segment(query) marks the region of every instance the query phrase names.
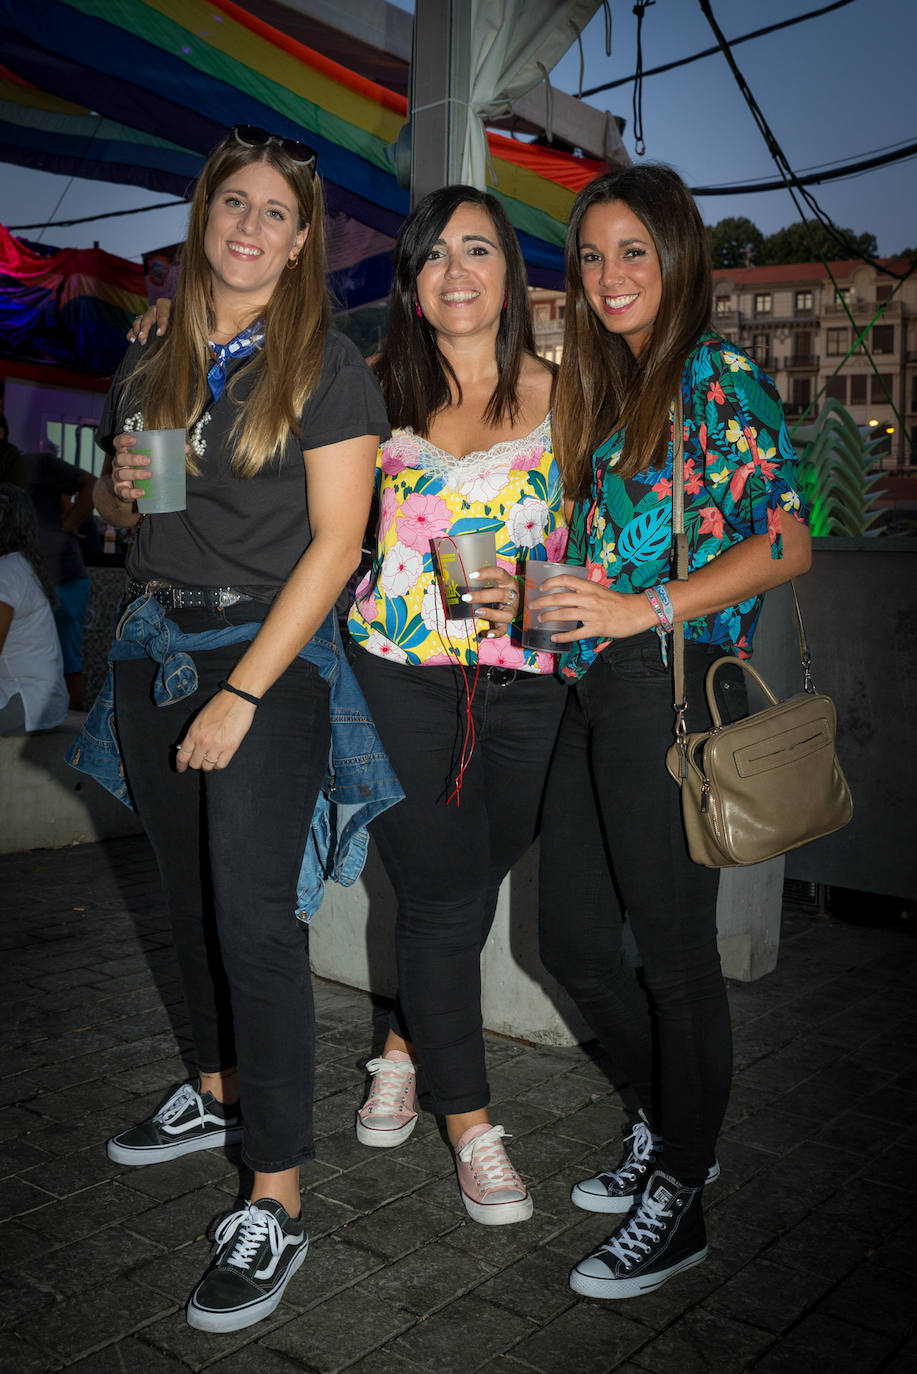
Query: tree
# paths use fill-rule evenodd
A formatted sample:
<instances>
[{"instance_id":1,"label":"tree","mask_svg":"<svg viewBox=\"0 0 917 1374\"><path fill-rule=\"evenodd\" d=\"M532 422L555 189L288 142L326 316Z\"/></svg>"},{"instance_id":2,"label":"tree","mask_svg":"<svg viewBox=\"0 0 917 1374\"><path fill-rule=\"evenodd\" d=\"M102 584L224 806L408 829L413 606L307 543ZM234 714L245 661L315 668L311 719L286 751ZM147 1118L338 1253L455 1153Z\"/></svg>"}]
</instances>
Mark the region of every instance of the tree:
<instances>
[{"instance_id":1,"label":"tree","mask_svg":"<svg viewBox=\"0 0 917 1374\"><path fill-rule=\"evenodd\" d=\"M764 241L758 261L759 265L777 265L817 261L823 257L828 261L842 261L856 257L858 252L874 257L878 255L877 241L872 233L857 234L851 229L838 229L837 233L852 246L847 247L818 221L813 220L807 224L796 222L768 236Z\"/></svg>"},{"instance_id":2,"label":"tree","mask_svg":"<svg viewBox=\"0 0 917 1374\"><path fill-rule=\"evenodd\" d=\"M754 223L745 217L727 217L707 229L713 266L717 268L740 268L760 263L760 251L764 241L764 236Z\"/></svg>"}]
</instances>

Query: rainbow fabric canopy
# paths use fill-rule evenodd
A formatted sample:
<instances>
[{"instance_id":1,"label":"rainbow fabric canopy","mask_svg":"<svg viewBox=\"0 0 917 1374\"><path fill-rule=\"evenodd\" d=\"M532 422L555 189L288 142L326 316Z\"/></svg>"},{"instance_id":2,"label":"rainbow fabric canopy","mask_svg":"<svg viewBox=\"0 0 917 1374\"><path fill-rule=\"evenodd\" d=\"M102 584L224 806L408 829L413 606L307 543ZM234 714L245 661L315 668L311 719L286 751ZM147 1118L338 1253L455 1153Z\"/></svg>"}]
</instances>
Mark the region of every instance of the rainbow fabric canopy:
<instances>
[{"instance_id":1,"label":"rainbow fabric canopy","mask_svg":"<svg viewBox=\"0 0 917 1374\"><path fill-rule=\"evenodd\" d=\"M298 43L227 0L0 0L0 159L59 173L144 186L185 197L207 153L232 124L251 123L306 141L317 150L331 215L348 215L376 233L393 236L408 210L408 193L398 186L387 151L407 118L406 100ZM561 287L563 232L575 192L605 168L600 164L493 134L488 136L497 193L518 233L533 284ZM371 267L349 274L345 263L343 279L335 284L348 305L379 296L379 273Z\"/></svg>"}]
</instances>

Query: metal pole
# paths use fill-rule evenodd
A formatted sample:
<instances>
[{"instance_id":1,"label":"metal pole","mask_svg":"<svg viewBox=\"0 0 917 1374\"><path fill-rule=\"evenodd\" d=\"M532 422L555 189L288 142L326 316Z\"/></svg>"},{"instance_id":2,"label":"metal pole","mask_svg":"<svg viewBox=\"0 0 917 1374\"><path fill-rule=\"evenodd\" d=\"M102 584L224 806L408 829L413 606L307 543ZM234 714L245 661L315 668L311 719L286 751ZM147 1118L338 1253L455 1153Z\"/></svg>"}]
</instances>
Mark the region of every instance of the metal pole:
<instances>
[{"instance_id":1,"label":"metal pole","mask_svg":"<svg viewBox=\"0 0 917 1374\"><path fill-rule=\"evenodd\" d=\"M410 95L410 114L412 130L411 201L412 207L431 190L459 181L471 90L470 48L471 34L471 0L416 0L414 22Z\"/></svg>"}]
</instances>

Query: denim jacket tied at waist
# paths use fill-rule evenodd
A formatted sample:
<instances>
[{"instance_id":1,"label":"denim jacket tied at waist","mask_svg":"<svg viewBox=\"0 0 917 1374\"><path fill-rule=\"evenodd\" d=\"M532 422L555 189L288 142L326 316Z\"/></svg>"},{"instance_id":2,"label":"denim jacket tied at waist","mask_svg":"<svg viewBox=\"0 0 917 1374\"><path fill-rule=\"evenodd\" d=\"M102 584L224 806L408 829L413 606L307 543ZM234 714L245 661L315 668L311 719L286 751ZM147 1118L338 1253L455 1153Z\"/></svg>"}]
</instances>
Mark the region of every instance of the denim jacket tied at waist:
<instances>
[{"instance_id":1,"label":"denim jacket tied at waist","mask_svg":"<svg viewBox=\"0 0 917 1374\"><path fill-rule=\"evenodd\" d=\"M299 655L314 664L329 688L331 739L328 771L316 805L298 882L297 915L308 922L318 909L328 878L350 886L362 873L368 845L367 826L372 819L405 796L381 744L355 676L344 655L334 610ZM159 664L153 690L157 706L168 706L195 692L199 678L190 652L253 639L260 628L260 621L194 633L183 633L153 596L146 594L131 602L119 621L110 653L108 675L81 731L65 757L68 764L94 778L128 808L133 809L115 727L113 664L117 661L148 656Z\"/></svg>"}]
</instances>

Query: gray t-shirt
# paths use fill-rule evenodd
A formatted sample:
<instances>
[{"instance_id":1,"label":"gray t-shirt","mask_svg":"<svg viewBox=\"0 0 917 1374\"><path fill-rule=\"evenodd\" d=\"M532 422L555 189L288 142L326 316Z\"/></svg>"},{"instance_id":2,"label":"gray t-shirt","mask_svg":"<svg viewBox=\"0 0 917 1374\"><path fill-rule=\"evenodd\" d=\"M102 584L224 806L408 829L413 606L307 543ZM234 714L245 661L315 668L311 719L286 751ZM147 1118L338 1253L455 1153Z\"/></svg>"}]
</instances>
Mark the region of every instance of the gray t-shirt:
<instances>
[{"instance_id":1,"label":"gray t-shirt","mask_svg":"<svg viewBox=\"0 0 917 1374\"><path fill-rule=\"evenodd\" d=\"M127 572L139 582L155 579L186 586L247 586L280 589L311 541L307 486L302 451L370 434L386 438L390 433L380 389L354 344L339 332L328 330L320 381L304 407L301 418L301 437L289 434L280 462L273 460L254 478L240 479L232 474L229 435L240 402L244 402L251 384L242 375L229 398L229 382L248 360L229 365L226 389L190 430L198 451L199 474L187 474L187 509L182 512L149 515L143 522L127 558ZM141 356L139 344L131 345L112 383L98 431L98 443L110 453L117 433L142 428L142 417L130 399L129 377Z\"/></svg>"}]
</instances>

